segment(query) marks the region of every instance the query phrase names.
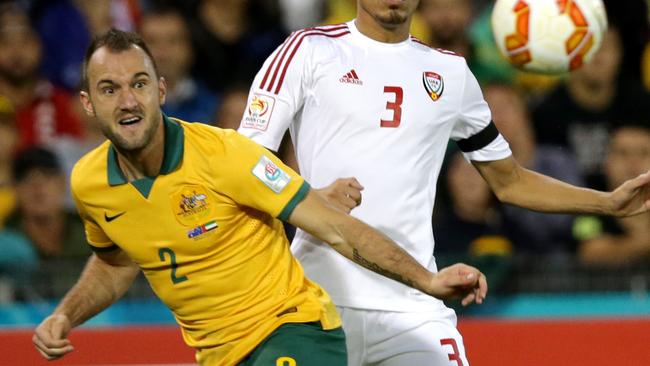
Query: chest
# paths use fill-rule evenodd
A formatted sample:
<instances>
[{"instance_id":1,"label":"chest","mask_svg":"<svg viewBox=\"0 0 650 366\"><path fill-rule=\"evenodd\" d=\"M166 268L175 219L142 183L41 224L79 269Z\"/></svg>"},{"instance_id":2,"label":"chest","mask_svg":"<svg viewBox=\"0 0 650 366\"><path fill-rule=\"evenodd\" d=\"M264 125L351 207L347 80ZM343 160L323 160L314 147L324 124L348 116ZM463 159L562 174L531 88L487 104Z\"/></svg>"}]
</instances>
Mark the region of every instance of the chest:
<instances>
[{"instance_id":1,"label":"chest","mask_svg":"<svg viewBox=\"0 0 650 366\"><path fill-rule=\"evenodd\" d=\"M426 131L438 129L456 118L459 101L458 96L460 83L444 64L424 58L422 54L408 49L382 50L356 47L351 44L341 44L336 53L314 63L305 109L305 113L318 113L330 120L345 123L346 127L368 132L383 129L394 129L402 133L421 134ZM333 128L343 128L334 121ZM311 119L319 119L311 115Z\"/></svg>"},{"instance_id":2,"label":"chest","mask_svg":"<svg viewBox=\"0 0 650 366\"><path fill-rule=\"evenodd\" d=\"M112 188L111 199L103 202L98 210L94 210L93 216L109 239L128 253L132 259L145 268L150 264L159 262L161 253L172 252L180 257L187 258L204 255L219 249L232 226L236 225L242 214L241 209L227 197L221 194L199 177L187 176L183 180L173 174L169 176L160 176L154 181L149 194L145 196L131 183Z\"/></svg>"}]
</instances>

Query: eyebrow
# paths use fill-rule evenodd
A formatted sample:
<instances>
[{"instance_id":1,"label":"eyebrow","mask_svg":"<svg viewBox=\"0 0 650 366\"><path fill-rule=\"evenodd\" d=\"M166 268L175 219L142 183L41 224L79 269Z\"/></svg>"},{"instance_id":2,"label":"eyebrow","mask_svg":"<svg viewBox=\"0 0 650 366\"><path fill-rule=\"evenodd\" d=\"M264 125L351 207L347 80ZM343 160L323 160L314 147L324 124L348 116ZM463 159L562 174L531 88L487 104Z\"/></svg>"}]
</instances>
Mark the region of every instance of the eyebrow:
<instances>
[{"instance_id":1,"label":"eyebrow","mask_svg":"<svg viewBox=\"0 0 650 366\"><path fill-rule=\"evenodd\" d=\"M145 77L150 78L150 76L147 72L143 71L140 71L133 75L132 79L136 79L141 77ZM112 85L116 83L111 79L100 79L97 83L96 85L99 86L104 83Z\"/></svg>"}]
</instances>

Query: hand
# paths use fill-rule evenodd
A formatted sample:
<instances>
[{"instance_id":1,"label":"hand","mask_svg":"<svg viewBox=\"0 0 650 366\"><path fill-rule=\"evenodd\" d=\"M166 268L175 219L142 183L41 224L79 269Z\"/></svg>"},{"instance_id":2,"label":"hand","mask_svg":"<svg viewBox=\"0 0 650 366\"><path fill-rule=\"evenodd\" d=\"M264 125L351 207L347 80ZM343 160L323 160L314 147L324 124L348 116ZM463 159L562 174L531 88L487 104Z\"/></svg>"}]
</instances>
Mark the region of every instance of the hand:
<instances>
[{"instance_id":1,"label":"hand","mask_svg":"<svg viewBox=\"0 0 650 366\"><path fill-rule=\"evenodd\" d=\"M436 274L431 284L431 288L427 293L439 299L449 299L461 297L463 307L475 302L480 305L485 298L488 290L487 281L485 275L475 268L462 263L458 263L441 270Z\"/></svg>"},{"instance_id":2,"label":"hand","mask_svg":"<svg viewBox=\"0 0 650 366\"><path fill-rule=\"evenodd\" d=\"M35 330L32 340L37 349L42 356L49 360L55 360L73 351L74 348L66 337L72 327L70 321L67 316L60 314L53 314L42 321Z\"/></svg>"},{"instance_id":3,"label":"hand","mask_svg":"<svg viewBox=\"0 0 650 366\"><path fill-rule=\"evenodd\" d=\"M612 214L621 217L636 215L650 210L650 171L647 172L627 181L622 184L609 194L612 202Z\"/></svg>"},{"instance_id":4,"label":"hand","mask_svg":"<svg viewBox=\"0 0 650 366\"><path fill-rule=\"evenodd\" d=\"M361 191L364 187L358 182L356 178L350 177L352 178L340 178L338 179L328 186L320 189L316 189L320 196L324 198L329 204L346 213L350 213L351 210L361 204L362 199L361 196Z\"/></svg>"}]
</instances>

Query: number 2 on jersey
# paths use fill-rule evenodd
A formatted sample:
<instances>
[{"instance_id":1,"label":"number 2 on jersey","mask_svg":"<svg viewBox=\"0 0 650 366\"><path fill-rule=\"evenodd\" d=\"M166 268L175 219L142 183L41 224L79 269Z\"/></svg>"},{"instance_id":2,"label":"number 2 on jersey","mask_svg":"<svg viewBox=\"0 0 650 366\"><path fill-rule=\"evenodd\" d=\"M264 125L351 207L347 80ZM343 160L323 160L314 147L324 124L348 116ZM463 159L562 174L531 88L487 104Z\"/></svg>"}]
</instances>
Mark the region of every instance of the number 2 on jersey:
<instances>
[{"instance_id":1,"label":"number 2 on jersey","mask_svg":"<svg viewBox=\"0 0 650 366\"><path fill-rule=\"evenodd\" d=\"M393 116L392 120L381 120L380 127L395 128L399 126L401 122L401 116L402 112L401 105L403 101L403 90L401 87L393 86L384 86L384 93L394 93L394 101L387 101L386 105L386 109L393 111Z\"/></svg>"},{"instance_id":2,"label":"number 2 on jersey","mask_svg":"<svg viewBox=\"0 0 650 366\"><path fill-rule=\"evenodd\" d=\"M159 251L159 256L161 261L166 262L165 255L168 253L171 264L171 279L174 284L178 284L179 283L188 280L187 276L177 277L176 273L178 265L176 261L176 257L175 253L172 249L168 248L160 248Z\"/></svg>"}]
</instances>

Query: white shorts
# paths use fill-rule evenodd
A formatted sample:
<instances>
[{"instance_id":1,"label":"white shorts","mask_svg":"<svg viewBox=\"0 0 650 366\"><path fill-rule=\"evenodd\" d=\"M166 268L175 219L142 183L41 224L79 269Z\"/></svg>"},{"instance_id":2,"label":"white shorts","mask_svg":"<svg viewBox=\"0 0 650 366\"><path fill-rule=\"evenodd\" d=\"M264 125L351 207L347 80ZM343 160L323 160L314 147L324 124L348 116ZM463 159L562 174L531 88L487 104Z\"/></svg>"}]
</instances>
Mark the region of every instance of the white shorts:
<instances>
[{"instance_id":1,"label":"white shorts","mask_svg":"<svg viewBox=\"0 0 650 366\"><path fill-rule=\"evenodd\" d=\"M395 312L359 309L346 307L337 307L342 319L346 337L348 356L348 366L469 366L465 353L462 337L456 328L456 315L450 308L447 313L417 312Z\"/></svg>"}]
</instances>

